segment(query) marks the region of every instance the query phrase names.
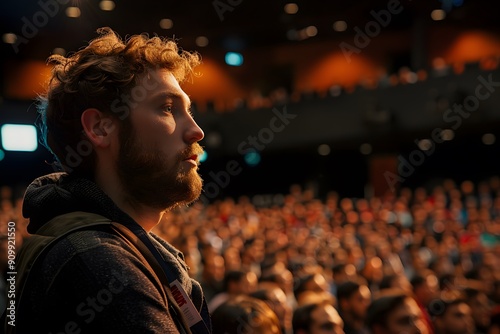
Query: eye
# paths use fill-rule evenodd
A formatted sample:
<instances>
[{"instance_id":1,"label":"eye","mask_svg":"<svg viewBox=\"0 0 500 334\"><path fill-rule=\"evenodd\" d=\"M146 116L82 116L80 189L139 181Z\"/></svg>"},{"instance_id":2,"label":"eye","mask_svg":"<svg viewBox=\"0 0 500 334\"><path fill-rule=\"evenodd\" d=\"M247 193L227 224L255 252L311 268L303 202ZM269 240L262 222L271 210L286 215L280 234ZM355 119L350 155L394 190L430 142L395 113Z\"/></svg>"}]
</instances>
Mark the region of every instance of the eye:
<instances>
[{"instance_id":1,"label":"eye","mask_svg":"<svg viewBox=\"0 0 500 334\"><path fill-rule=\"evenodd\" d=\"M169 104L167 105L162 106L162 108L161 108L163 112L168 113L172 113L173 109L173 106Z\"/></svg>"}]
</instances>

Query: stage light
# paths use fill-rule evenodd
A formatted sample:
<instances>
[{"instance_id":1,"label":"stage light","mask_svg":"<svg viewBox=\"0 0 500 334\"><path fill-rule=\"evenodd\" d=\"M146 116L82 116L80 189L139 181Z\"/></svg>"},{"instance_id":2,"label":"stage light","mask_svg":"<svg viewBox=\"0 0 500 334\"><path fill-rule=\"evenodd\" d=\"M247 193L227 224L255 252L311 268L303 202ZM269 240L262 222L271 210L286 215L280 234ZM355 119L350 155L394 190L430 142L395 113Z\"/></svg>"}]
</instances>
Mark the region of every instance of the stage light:
<instances>
[{"instance_id":1,"label":"stage light","mask_svg":"<svg viewBox=\"0 0 500 334\"><path fill-rule=\"evenodd\" d=\"M440 9L436 9L431 12L431 18L435 21L437 21L444 20L446 16L446 12L444 10Z\"/></svg>"},{"instance_id":2,"label":"stage light","mask_svg":"<svg viewBox=\"0 0 500 334\"><path fill-rule=\"evenodd\" d=\"M225 63L231 66L241 66L243 63L243 57L240 53L234 52L227 52L225 56Z\"/></svg>"},{"instance_id":3,"label":"stage light","mask_svg":"<svg viewBox=\"0 0 500 334\"><path fill-rule=\"evenodd\" d=\"M441 138L445 141L449 141L453 140L453 139L455 135L453 130L449 129L445 129L441 131Z\"/></svg>"},{"instance_id":4,"label":"stage light","mask_svg":"<svg viewBox=\"0 0 500 334\"><path fill-rule=\"evenodd\" d=\"M57 54L63 56L67 55L66 54L66 50L63 48L58 47L54 48L52 52L53 54Z\"/></svg>"},{"instance_id":5,"label":"stage light","mask_svg":"<svg viewBox=\"0 0 500 334\"><path fill-rule=\"evenodd\" d=\"M3 42L7 44L14 44L17 40L17 36L13 33L4 33L2 37Z\"/></svg>"},{"instance_id":6,"label":"stage light","mask_svg":"<svg viewBox=\"0 0 500 334\"><path fill-rule=\"evenodd\" d=\"M339 21L334 22L333 27L333 29L337 32L342 32L346 30L347 29L347 25L346 21L341 20Z\"/></svg>"},{"instance_id":7,"label":"stage light","mask_svg":"<svg viewBox=\"0 0 500 334\"><path fill-rule=\"evenodd\" d=\"M13 124L4 124L0 130L3 149L6 151L21 151L32 152L36 150L38 146L37 133L36 129L33 125Z\"/></svg>"},{"instance_id":8,"label":"stage light","mask_svg":"<svg viewBox=\"0 0 500 334\"><path fill-rule=\"evenodd\" d=\"M368 155L372 153L372 145L368 143L363 143L360 147L359 149L362 154L364 155Z\"/></svg>"},{"instance_id":9,"label":"stage light","mask_svg":"<svg viewBox=\"0 0 500 334\"><path fill-rule=\"evenodd\" d=\"M101 10L106 11L111 11L115 8L115 4L114 1L108 0L102 0L99 4Z\"/></svg>"},{"instance_id":10,"label":"stage light","mask_svg":"<svg viewBox=\"0 0 500 334\"><path fill-rule=\"evenodd\" d=\"M173 26L173 21L170 19L165 18L161 20L159 24L161 28L166 30L167 29L171 29Z\"/></svg>"},{"instance_id":11,"label":"stage light","mask_svg":"<svg viewBox=\"0 0 500 334\"><path fill-rule=\"evenodd\" d=\"M331 150L329 145L327 144L323 144L319 145L317 150L319 155L324 156L328 156L330 154Z\"/></svg>"},{"instance_id":12,"label":"stage light","mask_svg":"<svg viewBox=\"0 0 500 334\"><path fill-rule=\"evenodd\" d=\"M284 9L285 13L290 14L295 14L297 13L299 9L297 4L293 3L287 3L284 7Z\"/></svg>"},{"instance_id":13,"label":"stage light","mask_svg":"<svg viewBox=\"0 0 500 334\"><path fill-rule=\"evenodd\" d=\"M483 144L488 145L493 145L495 143L496 139L495 135L491 133L487 133L482 136L482 140Z\"/></svg>"},{"instance_id":14,"label":"stage light","mask_svg":"<svg viewBox=\"0 0 500 334\"><path fill-rule=\"evenodd\" d=\"M255 166L259 164L261 160L261 157L259 153L257 152L249 152L244 155L244 159L248 166Z\"/></svg>"},{"instance_id":15,"label":"stage light","mask_svg":"<svg viewBox=\"0 0 500 334\"><path fill-rule=\"evenodd\" d=\"M207 37L203 36L198 36L195 41L196 45L200 47L206 47L209 43L209 41Z\"/></svg>"},{"instance_id":16,"label":"stage light","mask_svg":"<svg viewBox=\"0 0 500 334\"><path fill-rule=\"evenodd\" d=\"M77 7L67 7L66 10L66 15L71 18L75 18L80 17L81 13L80 9Z\"/></svg>"},{"instance_id":17,"label":"stage light","mask_svg":"<svg viewBox=\"0 0 500 334\"><path fill-rule=\"evenodd\" d=\"M205 151L200 155L199 160L201 162L203 162L207 160L208 156L207 152Z\"/></svg>"}]
</instances>

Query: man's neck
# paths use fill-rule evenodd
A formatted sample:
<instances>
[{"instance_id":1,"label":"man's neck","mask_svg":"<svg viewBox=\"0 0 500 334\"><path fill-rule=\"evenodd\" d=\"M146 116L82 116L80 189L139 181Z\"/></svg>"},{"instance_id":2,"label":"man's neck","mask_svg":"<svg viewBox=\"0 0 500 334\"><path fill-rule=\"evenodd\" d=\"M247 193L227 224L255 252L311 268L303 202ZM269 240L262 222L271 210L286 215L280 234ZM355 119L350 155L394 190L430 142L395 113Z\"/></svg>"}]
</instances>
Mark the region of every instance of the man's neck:
<instances>
[{"instance_id":1,"label":"man's neck","mask_svg":"<svg viewBox=\"0 0 500 334\"><path fill-rule=\"evenodd\" d=\"M150 232L159 222L163 214L161 210L156 209L135 203L121 187L118 177L115 175L96 175L96 183L111 199L122 211L126 213L138 223L146 232Z\"/></svg>"}]
</instances>

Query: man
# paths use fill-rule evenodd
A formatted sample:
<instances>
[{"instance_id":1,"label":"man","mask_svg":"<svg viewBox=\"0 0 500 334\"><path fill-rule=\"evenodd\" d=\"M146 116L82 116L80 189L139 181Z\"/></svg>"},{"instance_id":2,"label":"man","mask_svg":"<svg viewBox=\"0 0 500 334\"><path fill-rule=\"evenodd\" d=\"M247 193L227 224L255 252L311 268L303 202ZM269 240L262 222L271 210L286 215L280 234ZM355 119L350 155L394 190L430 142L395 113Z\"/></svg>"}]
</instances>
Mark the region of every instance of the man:
<instances>
[{"instance_id":1,"label":"man","mask_svg":"<svg viewBox=\"0 0 500 334\"><path fill-rule=\"evenodd\" d=\"M225 273L223 283L223 288L221 292L217 294L212 298L208 304L208 308L211 313L217 309L221 304L225 302L232 297L240 295L248 295L252 293L257 290L258 283L258 279L256 274L252 271L240 270L230 270Z\"/></svg>"},{"instance_id":2,"label":"man","mask_svg":"<svg viewBox=\"0 0 500 334\"><path fill-rule=\"evenodd\" d=\"M366 324L372 334L399 334L403 333L410 334L429 334L425 324L423 316L419 307L413 298L401 291L390 291L380 295L380 296L372 301L367 311Z\"/></svg>"},{"instance_id":3,"label":"man","mask_svg":"<svg viewBox=\"0 0 500 334\"><path fill-rule=\"evenodd\" d=\"M487 334L491 323L492 305L486 293L478 288L472 287L468 287L464 289L464 298L466 302L469 306L471 310L471 315L475 325L476 330L476 334Z\"/></svg>"},{"instance_id":4,"label":"man","mask_svg":"<svg viewBox=\"0 0 500 334\"><path fill-rule=\"evenodd\" d=\"M209 332L211 325L205 300L199 284L190 278L181 253L151 232L167 210L193 202L200 196L202 181L197 171L198 157L202 150L198 143L205 136L190 114L190 100L180 86L181 81L189 77L200 60L198 55L179 50L174 41L135 35L123 42L110 28L99 29L100 36L68 58L56 55L49 59L55 65L47 94L39 105L45 142L67 173L55 173L35 180L27 189L24 200L23 215L30 219L28 230L34 240L50 223L52 231L57 231L69 224L90 225L101 221L106 224L75 231L60 239L38 258L28 277L21 296L17 295L16 331L22 333L172 333L197 332L189 318L193 315L203 332ZM23 254L35 253L28 245ZM26 262L20 257L18 267ZM165 288L164 275L170 283Z\"/></svg>"},{"instance_id":5,"label":"man","mask_svg":"<svg viewBox=\"0 0 500 334\"><path fill-rule=\"evenodd\" d=\"M324 276L320 273L314 273L310 274L307 274L303 276L299 276L296 280L293 292L298 305L302 304L301 300L304 294L308 295L307 294L308 292L312 292L320 294L330 294L330 289L326 280Z\"/></svg>"},{"instance_id":6,"label":"man","mask_svg":"<svg viewBox=\"0 0 500 334\"><path fill-rule=\"evenodd\" d=\"M340 315L344 321L344 330L346 334L354 334L367 333L365 326L366 313L371 301L371 292L367 285L362 284L352 281L347 281L338 286L337 291L337 300Z\"/></svg>"},{"instance_id":7,"label":"man","mask_svg":"<svg viewBox=\"0 0 500 334\"><path fill-rule=\"evenodd\" d=\"M291 334L291 329L292 314L293 310L288 304L287 297L285 293L282 289L277 283L267 282L259 282L258 289L254 292L249 295L265 302L274 312L277 316L280 322L282 334Z\"/></svg>"},{"instance_id":8,"label":"man","mask_svg":"<svg viewBox=\"0 0 500 334\"><path fill-rule=\"evenodd\" d=\"M429 270L425 270L413 276L410 282L412 286L414 298L418 305L424 317L427 328L429 333L432 334L434 333L432 322L428 310L430 303L438 298L440 293L439 286L439 281L437 277L433 272Z\"/></svg>"},{"instance_id":9,"label":"man","mask_svg":"<svg viewBox=\"0 0 500 334\"><path fill-rule=\"evenodd\" d=\"M475 328L471 309L464 300L458 298L454 298L450 300L437 299L433 302L430 308L430 312L433 317L433 322L436 334L475 334Z\"/></svg>"},{"instance_id":10,"label":"man","mask_svg":"<svg viewBox=\"0 0 500 334\"><path fill-rule=\"evenodd\" d=\"M329 301L322 301L321 302L304 305L299 307L294 311L292 321L293 334L344 334L343 328L344 324L342 319L339 315L337 311Z\"/></svg>"}]
</instances>

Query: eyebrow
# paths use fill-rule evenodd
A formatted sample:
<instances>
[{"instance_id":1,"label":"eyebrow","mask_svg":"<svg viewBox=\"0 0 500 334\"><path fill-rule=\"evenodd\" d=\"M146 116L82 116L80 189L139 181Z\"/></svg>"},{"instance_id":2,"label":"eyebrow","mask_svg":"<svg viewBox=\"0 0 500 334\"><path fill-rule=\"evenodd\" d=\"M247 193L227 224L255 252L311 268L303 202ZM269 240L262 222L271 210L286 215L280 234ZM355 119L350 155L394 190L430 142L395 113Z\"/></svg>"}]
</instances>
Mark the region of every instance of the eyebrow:
<instances>
[{"instance_id":1,"label":"eyebrow","mask_svg":"<svg viewBox=\"0 0 500 334\"><path fill-rule=\"evenodd\" d=\"M186 101L188 109L190 109L192 104L191 99L188 97L185 99L186 96L179 93L171 92L162 92L152 96L151 99L155 101L158 100L164 100L169 98L172 99L177 99L182 100L180 101Z\"/></svg>"}]
</instances>

